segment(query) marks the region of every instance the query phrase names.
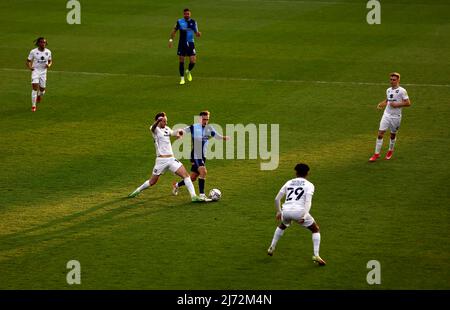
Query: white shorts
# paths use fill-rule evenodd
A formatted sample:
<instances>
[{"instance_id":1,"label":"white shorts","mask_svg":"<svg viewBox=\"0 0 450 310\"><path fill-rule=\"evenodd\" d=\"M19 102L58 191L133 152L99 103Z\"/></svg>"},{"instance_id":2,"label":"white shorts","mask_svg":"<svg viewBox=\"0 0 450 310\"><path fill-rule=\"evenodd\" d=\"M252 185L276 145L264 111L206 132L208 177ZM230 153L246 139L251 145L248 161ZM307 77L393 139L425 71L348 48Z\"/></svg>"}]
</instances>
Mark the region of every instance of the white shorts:
<instances>
[{"instance_id":1,"label":"white shorts","mask_svg":"<svg viewBox=\"0 0 450 310\"><path fill-rule=\"evenodd\" d=\"M175 158L173 157L165 158L157 157L155 163L155 165L153 169L153 175L159 175L163 174L168 170L169 170L173 173L175 173L182 165L182 163Z\"/></svg>"},{"instance_id":2,"label":"white shorts","mask_svg":"<svg viewBox=\"0 0 450 310\"><path fill-rule=\"evenodd\" d=\"M297 222L304 217L304 222L299 225L301 225L306 228L311 226L315 221L314 219L309 213L305 215L304 211L282 211L282 215L281 220L282 218L282 223L287 227L289 227L292 220L293 221Z\"/></svg>"},{"instance_id":3,"label":"white shorts","mask_svg":"<svg viewBox=\"0 0 450 310\"><path fill-rule=\"evenodd\" d=\"M35 70L32 71L31 79L31 83L34 84L40 84L38 85L42 88L45 88L46 86L46 77L47 73L46 69L45 71L35 69Z\"/></svg>"},{"instance_id":4,"label":"white shorts","mask_svg":"<svg viewBox=\"0 0 450 310\"><path fill-rule=\"evenodd\" d=\"M381 131L385 131L388 129L389 129L391 133L396 133L400 127L401 120L401 116L399 117L392 117L384 114L380 122L379 130Z\"/></svg>"}]
</instances>

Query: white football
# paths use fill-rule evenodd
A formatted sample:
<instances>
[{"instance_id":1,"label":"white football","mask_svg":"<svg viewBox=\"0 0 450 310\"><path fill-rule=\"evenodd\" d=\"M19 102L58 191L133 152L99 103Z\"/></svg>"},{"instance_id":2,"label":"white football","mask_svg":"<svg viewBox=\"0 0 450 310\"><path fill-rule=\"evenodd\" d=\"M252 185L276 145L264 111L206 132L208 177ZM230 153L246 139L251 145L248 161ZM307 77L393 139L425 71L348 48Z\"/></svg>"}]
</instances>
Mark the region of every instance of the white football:
<instances>
[{"instance_id":1,"label":"white football","mask_svg":"<svg viewBox=\"0 0 450 310\"><path fill-rule=\"evenodd\" d=\"M221 197L221 195L222 195L220 190L218 189L211 189L209 193L209 197L214 201L218 201Z\"/></svg>"}]
</instances>

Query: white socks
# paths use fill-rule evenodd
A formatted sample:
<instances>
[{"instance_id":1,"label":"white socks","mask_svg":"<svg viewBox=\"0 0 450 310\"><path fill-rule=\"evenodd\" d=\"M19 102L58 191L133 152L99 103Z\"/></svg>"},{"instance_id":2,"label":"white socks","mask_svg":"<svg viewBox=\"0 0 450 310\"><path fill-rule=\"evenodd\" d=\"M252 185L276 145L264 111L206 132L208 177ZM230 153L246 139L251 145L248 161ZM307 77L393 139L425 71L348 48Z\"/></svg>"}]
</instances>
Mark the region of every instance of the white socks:
<instances>
[{"instance_id":1,"label":"white socks","mask_svg":"<svg viewBox=\"0 0 450 310\"><path fill-rule=\"evenodd\" d=\"M146 188L150 187L150 183L149 180L145 181L138 189L139 193L140 192L143 190L148 189Z\"/></svg>"},{"instance_id":2,"label":"white socks","mask_svg":"<svg viewBox=\"0 0 450 310\"><path fill-rule=\"evenodd\" d=\"M378 139L377 137L375 152L375 154L380 154L382 145L383 143L383 137L382 139Z\"/></svg>"},{"instance_id":3,"label":"white socks","mask_svg":"<svg viewBox=\"0 0 450 310\"><path fill-rule=\"evenodd\" d=\"M313 246L313 250L314 256L319 256L319 252L320 242L321 236L319 232L317 233L313 233L312 236Z\"/></svg>"},{"instance_id":4,"label":"white socks","mask_svg":"<svg viewBox=\"0 0 450 310\"><path fill-rule=\"evenodd\" d=\"M396 139L392 140L391 138L389 146L389 150L392 151L394 150L394 146L395 146Z\"/></svg>"},{"instance_id":5,"label":"white socks","mask_svg":"<svg viewBox=\"0 0 450 310\"><path fill-rule=\"evenodd\" d=\"M277 227L275 231L271 245L272 249L275 249L277 243L280 238L284 233L284 230L280 229L282 228Z\"/></svg>"},{"instance_id":6,"label":"white socks","mask_svg":"<svg viewBox=\"0 0 450 310\"><path fill-rule=\"evenodd\" d=\"M32 90L31 94L32 104L33 107L36 106L36 102L38 91Z\"/></svg>"},{"instance_id":7,"label":"white socks","mask_svg":"<svg viewBox=\"0 0 450 310\"><path fill-rule=\"evenodd\" d=\"M189 192L191 197L192 197L196 196L196 192L195 191L194 186L190 178L191 177L188 177L184 179L185 186L186 186Z\"/></svg>"},{"instance_id":8,"label":"white socks","mask_svg":"<svg viewBox=\"0 0 450 310\"><path fill-rule=\"evenodd\" d=\"M314 256L319 256L319 252L321 236L319 232L315 233L312 233L313 249ZM274 250L279 240L284 233L284 230L280 229L282 228L277 227L275 231L271 245L271 248Z\"/></svg>"}]
</instances>

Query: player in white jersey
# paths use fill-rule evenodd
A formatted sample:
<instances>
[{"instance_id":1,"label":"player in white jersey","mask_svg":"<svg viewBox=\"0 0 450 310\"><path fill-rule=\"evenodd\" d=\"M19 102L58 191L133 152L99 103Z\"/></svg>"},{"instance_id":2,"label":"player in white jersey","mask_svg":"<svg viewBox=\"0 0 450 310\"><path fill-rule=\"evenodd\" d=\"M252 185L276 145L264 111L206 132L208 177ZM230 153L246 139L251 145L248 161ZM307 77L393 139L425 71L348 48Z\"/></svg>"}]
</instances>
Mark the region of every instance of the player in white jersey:
<instances>
[{"instance_id":1,"label":"player in white jersey","mask_svg":"<svg viewBox=\"0 0 450 310\"><path fill-rule=\"evenodd\" d=\"M45 93L47 75L47 71L52 65L52 55L50 50L46 48L47 44L47 40L43 37L38 37L35 41L36 48L30 51L26 64L28 68L32 71L31 79L32 87L32 92L31 96L32 100L32 112L35 112L37 108L37 103L41 102L41 98Z\"/></svg>"},{"instance_id":2,"label":"player in white jersey","mask_svg":"<svg viewBox=\"0 0 450 310\"><path fill-rule=\"evenodd\" d=\"M275 199L276 212L276 219L282 221L276 229L270 246L267 252L269 256L272 256L274 252L279 239L284 234L284 230L289 227L291 222L293 221L307 228L312 232L313 250L313 261L321 266L326 265L325 261L319 256L320 239L321 237L319 227L309 212L312 204L312 197L314 193L314 185L306 179L308 175L309 169L308 165L301 163L295 166L296 175L297 177L285 183L285 184L280 190ZM286 196L285 202L283 204L281 209L280 207L281 199Z\"/></svg>"},{"instance_id":3,"label":"player in white jersey","mask_svg":"<svg viewBox=\"0 0 450 310\"><path fill-rule=\"evenodd\" d=\"M182 178L191 196L191 200L195 202L204 200L196 195L194 187L189 175L184 166L174 157L170 140L170 136L180 137L179 131L175 132L167 125L167 117L164 112L160 112L155 117L155 121L150 128L154 141L156 152L156 158L152 176L149 180L146 181L134 191L127 196L131 198L135 197L142 191L156 184L160 176L161 175L168 170Z\"/></svg>"},{"instance_id":4,"label":"player in white jersey","mask_svg":"<svg viewBox=\"0 0 450 310\"><path fill-rule=\"evenodd\" d=\"M371 162L375 162L380 156L384 133L389 129L390 131L390 140L389 149L384 159L389 160L392 158L397 132L400 127L402 115L402 107L409 107L411 104L406 89L399 86L400 80L400 74L396 72L390 74L390 81L391 87L386 90L386 99L378 104L377 108L381 109L385 108L380 124L376 144L374 155L368 160Z\"/></svg>"}]
</instances>

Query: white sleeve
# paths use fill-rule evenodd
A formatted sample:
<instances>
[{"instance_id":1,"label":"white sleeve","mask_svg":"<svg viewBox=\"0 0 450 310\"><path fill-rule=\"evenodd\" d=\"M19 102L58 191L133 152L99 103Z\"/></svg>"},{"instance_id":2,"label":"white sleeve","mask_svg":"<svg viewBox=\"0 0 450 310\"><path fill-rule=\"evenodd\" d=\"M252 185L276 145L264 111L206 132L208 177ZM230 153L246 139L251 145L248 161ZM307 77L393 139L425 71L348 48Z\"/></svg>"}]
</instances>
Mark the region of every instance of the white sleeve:
<instances>
[{"instance_id":1,"label":"white sleeve","mask_svg":"<svg viewBox=\"0 0 450 310\"><path fill-rule=\"evenodd\" d=\"M168 130L170 135L173 136L177 136L177 132L179 131L174 131L169 127L167 127Z\"/></svg>"},{"instance_id":2,"label":"white sleeve","mask_svg":"<svg viewBox=\"0 0 450 310\"><path fill-rule=\"evenodd\" d=\"M49 55L48 60L52 60L52 54L49 50Z\"/></svg>"},{"instance_id":3,"label":"white sleeve","mask_svg":"<svg viewBox=\"0 0 450 310\"><path fill-rule=\"evenodd\" d=\"M285 196L286 192L286 188L287 182L280 190L275 198L275 205L278 212L282 211L281 210L280 203L281 203L281 199Z\"/></svg>"},{"instance_id":4,"label":"white sleeve","mask_svg":"<svg viewBox=\"0 0 450 310\"><path fill-rule=\"evenodd\" d=\"M402 93L401 96L402 94L402 99L405 100L409 99L409 97L406 90L404 89L403 89Z\"/></svg>"},{"instance_id":5,"label":"white sleeve","mask_svg":"<svg viewBox=\"0 0 450 310\"><path fill-rule=\"evenodd\" d=\"M284 193L280 191L276 197L275 198L275 205L277 212L281 212L281 206L280 208L281 200L284 196L285 195Z\"/></svg>"},{"instance_id":6,"label":"white sleeve","mask_svg":"<svg viewBox=\"0 0 450 310\"><path fill-rule=\"evenodd\" d=\"M309 185L306 191L306 194L310 194L312 196L314 194L315 188L313 184L310 184L310 187Z\"/></svg>"},{"instance_id":7,"label":"white sleeve","mask_svg":"<svg viewBox=\"0 0 450 310\"><path fill-rule=\"evenodd\" d=\"M306 210L305 214L308 214L311 208L312 202L312 194L306 193L305 198L305 212Z\"/></svg>"},{"instance_id":8,"label":"white sleeve","mask_svg":"<svg viewBox=\"0 0 450 310\"><path fill-rule=\"evenodd\" d=\"M34 56L33 51L30 51L29 55L27 59L30 61L32 61Z\"/></svg>"}]
</instances>

